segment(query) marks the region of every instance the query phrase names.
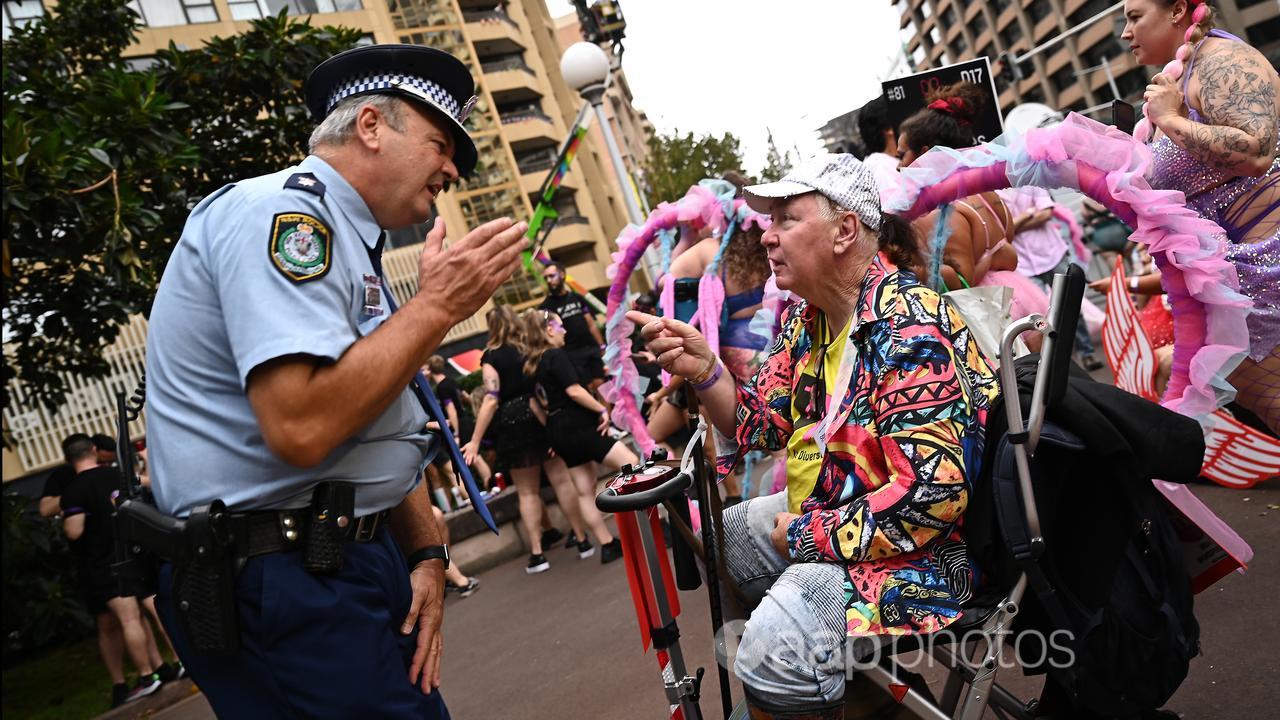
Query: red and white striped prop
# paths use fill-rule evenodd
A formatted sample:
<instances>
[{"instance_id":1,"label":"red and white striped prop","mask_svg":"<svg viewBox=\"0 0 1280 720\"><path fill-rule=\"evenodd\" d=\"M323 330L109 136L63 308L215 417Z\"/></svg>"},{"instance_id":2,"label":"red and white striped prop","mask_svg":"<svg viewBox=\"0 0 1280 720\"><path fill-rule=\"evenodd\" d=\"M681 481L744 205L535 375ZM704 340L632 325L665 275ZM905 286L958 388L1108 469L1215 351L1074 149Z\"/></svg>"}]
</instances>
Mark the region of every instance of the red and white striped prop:
<instances>
[{"instance_id":1,"label":"red and white striped prop","mask_svg":"<svg viewBox=\"0 0 1280 720\"><path fill-rule=\"evenodd\" d=\"M1229 488L1249 488L1264 480L1280 477L1280 441L1240 422L1224 410L1219 409L1206 417L1206 449L1201 475ZM1106 317L1102 332L1104 351L1118 387L1155 402L1160 401L1154 385L1156 365L1155 351L1140 323L1137 310L1130 296L1122 260L1118 258L1107 297Z\"/></svg>"}]
</instances>

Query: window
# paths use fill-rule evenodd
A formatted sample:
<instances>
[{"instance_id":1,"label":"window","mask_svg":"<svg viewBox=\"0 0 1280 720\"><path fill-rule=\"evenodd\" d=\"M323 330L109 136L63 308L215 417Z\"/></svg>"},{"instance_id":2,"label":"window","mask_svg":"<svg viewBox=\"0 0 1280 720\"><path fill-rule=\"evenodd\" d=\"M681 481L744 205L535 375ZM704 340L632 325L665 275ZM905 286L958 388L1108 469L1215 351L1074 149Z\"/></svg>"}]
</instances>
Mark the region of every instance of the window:
<instances>
[{"instance_id":1,"label":"window","mask_svg":"<svg viewBox=\"0 0 1280 720\"><path fill-rule=\"evenodd\" d=\"M504 188L499 190L479 192L459 200L459 206L468 227L473 228L501 217L513 217L518 220L526 218L525 207L517 190L513 188Z\"/></svg>"},{"instance_id":2,"label":"window","mask_svg":"<svg viewBox=\"0 0 1280 720\"><path fill-rule=\"evenodd\" d=\"M279 14L282 9L286 9L289 15L303 15L358 10L363 8L361 0L228 0L233 20L249 20ZM185 3L193 0L184 0Z\"/></svg>"},{"instance_id":3,"label":"window","mask_svg":"<svg viewBox=\"0 0 1280 720\"><path fill-rule=\"evenodd\" d=\"M460 20L454 12L452 3L447 0L388 0L388 6L396 29L403 29L453 24L460 24Z\"/></svg>"},{"instance_id":4,"label":"window","mask_svg":"<svg viewBox=\"0 0 1280 720\"><path fill-rule=\"evenodd\" d=\"M1068 25L1075 26L1105 10L1115 4L1110 0L1088 0L1086 3L1068 16ZM1116 15L1122 16L1121 12Z\"/></svg>"},{"instance_id":5,"label":"window","mask_svg":"<svg viewBox=\"0 0 1280 720\"><path fill-rule=\"evenodd\" d=\"M917 69L923 69L927 55L923 47L917 47L912 54L911 58L914 65Z\"/></svg>"},{"instance_id":6,"label":"window","mask_svg":"<svg viewBox=\"0 0 1280 720\"><path fill-rule=\"evenodd\" d=\"M1246 34L1247 38L1251 44L1258 46L1273 42L1280 36L1280 17L1275 17L1268 20L1252 25L1246 29ZM1239 7L1245 7L1241 3L1237 0Z\"/></svg>"},{"instance_id":7,"label":"window","mask_svg":"<svg viewBox=\"0 0 1280 720\"><path fill-rule=\"evenodd\" d=\"M1069 62L1050 76L1050 83L1056 93L1062 93L1075 82L1074 70Z\"/></svg>"},{"instance_id":8,"label":"window","mask_svg":"<svg viewBox=\"0 0 1280 720\"><path fill-rule=\"evenodd\" d=\"M1116 79L1117 89L1122 99L1131 100L1135 99L1140 100L1148 84L1147 71L1140 67L1129 71Z\"/></svg>"},{"instance_id":9,"label":"window","mask_svg":"<svg viewBox=\"0 0 1280 720\"><path fill-rule=\"evenodd\" d=\"M990 27L985 16L982 12L978 12L970 23L971 30L974 37L978 37Z\"/></svg>"},{"instance_id":10,"label":"window","mask_svg":"<svg viewBox=\"0 0 1280 720\"><path fill-rule=\"evenodd\" d=\"M1032 89L1027 91L1022 94L1021 101L1023 103L1028 103L1032 102L1043 103L1045 102L1045 97L1041 87L1038 83Z\"/></svg>"},{"instance_id":11,"label":"window","mask_svg":"<svg viewBox=\"0 0 1280 720\"><path fill-rule=\"evenodd\" d=\"M930 29L928 37L928 49L931 50L933 45L942 44L942 39L938 28L936 25Z\"/></svg>"},{"instance_id":12,"label":"window","mask_svg":"<svg viewBox=\"0 0 1280 720\"><path fill-rule=\"evenodd\" d=\"M1087 67L1099 65L1107 58L1113 59L1126 55L1128 51L1115 37L1107 37L1084 52L1081 57Z\"/></svg>"},{"instance_id":13,"label":"window","mask_svg":"<svg viewBox=\"0 0 1280 720\"><path fill-rule=\"evenodd\" d=\"M478 156L476 168L473 174L468 178L460 181L459 191L475 190L491 186L512 183L516 181L500 137L497 133L475 138Z\"/></svg>"},{"instance_id":14,"label":"window","mask_svg":"<svg viewBox=\"0 0 1280 720\"><path fill-rule=\"evenodd\" d=\"M5 0L3 14L3 39L9 39L12 29L21 27L44 15L44 9L40 0Z\"/></svg>"},{"instance_id":15,"label":"window","mask_svg":"<svg viewBox=\"0 0 1280 720\"><path fill-rule=\"evenodd\" d=\"M514 274L496 290L493 296L493 301L497 304L520 306L542 298L545 293L540 279L529 272L522 263L516 270Z\"/></svg>"},{"instance_id":16,"label":"window","mask_svg":"<svg viewBox=\"0 0 1280 720\"><path fill-rule=\"evenodd\" d=\"M138 72L143 72L151 70L158 62L154 56L141 56L124 59L125 64L130 70Z\"/></svg>"},{"instance_id":17,"label":"window","mask_svg":"<svg viewBox=\"0 0 1280 720\"><path fill-rule=\"evenodd\" d=\"M998 33L1006 49L1011 50L1023 36L1021 27L1016 19Z\"/></svg>"},{"instance_id":18,"label":"window","mask_svg":"<svg viewBox=\"0 0 1280 720\"><path fill-rule=\"evenodd\" d=\"M997 14L1001 13L1011 5L1012 0L995 0L995 4L997 9Z\"/></svg>"},{"instance_id":19,"label":"window","mask_svg":"<svg viewBox=\"0 0 1280 720\"><path fill-rule=\"evenodd\" d=\"M958 56L962 57L968 52L968 45L963 34L958 34L951 44L953 52Z\"/></svg>"},{"instance_id":20,"label":"window","mask_svg":"<svg viewBox=\"0 0 1280 720\"><path fill-rule=\"evenodd\" d=\"M977 57L981 57L985 56L994 60L996 56L996 53L993 45L989 41L982 49L977 52Z\"/></svg>"},{"instance_id":21,"label":"window","mask_svg":"<svg viewBox=\"0 0 1280 720\"><path fill-rule=\"evenodd\" d=\"M1051 10L1048 0L1036 0L1027 7L1027 11L1032 20L1033 25L1037 23L1044 18L1048 16Z\"/></svg>"},{"instance_id":22,"label":"window","mask_svg":"<svg viewBox=\"0 0 1280 720\"><path fill-rule=\"evenodd\" d=\"M954 2L952 4L947 6L945 10L941 14L941 23L948 28L955 25L957 20L957 15Z\"/></svg>"},{"instance_id":23,"label":"window","mask_svg":"<svg viewBox=\"0 0 1280 720\"><path fill-rule=\"evenodd\" d=\"M133 0L128 5L141 18L143 26L152 27L162 27L214 22L218 21L217 13L211 0Z\"/></svg>"}]
</instances>

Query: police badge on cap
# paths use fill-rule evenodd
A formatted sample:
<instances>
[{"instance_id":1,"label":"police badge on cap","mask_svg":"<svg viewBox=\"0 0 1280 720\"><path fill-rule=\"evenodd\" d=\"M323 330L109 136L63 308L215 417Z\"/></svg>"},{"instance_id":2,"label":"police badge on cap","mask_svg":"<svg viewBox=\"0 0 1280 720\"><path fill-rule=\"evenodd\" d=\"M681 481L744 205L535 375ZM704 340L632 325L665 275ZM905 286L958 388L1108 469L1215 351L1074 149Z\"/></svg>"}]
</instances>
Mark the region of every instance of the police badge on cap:
<instances>
[{"instance_id":1,"label":"police badge on cap","mask_svg":"<svg viewBox=\"0 0 1280 720\"><path fill-rule=\"evenodd\" d=\"M430 47L402 44L386 44L360 47L330 57L314 69L305 83L306 103L313 118L319 123L341 101L351 97L375 93L399 95L416 101L442 116L452 133L456 147L453 161L462 176L470 175L477 163L477 149L463 125L476 101L474 81L463 63L448 53Z\"/></svg>"}]
</instances>

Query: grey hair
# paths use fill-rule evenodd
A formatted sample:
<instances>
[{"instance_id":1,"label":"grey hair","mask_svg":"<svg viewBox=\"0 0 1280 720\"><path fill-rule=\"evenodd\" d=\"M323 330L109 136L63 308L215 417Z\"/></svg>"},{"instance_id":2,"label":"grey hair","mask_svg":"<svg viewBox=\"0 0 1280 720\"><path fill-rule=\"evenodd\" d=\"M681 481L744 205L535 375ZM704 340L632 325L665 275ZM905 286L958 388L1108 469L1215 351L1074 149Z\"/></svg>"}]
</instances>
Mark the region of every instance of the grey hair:
<instances>
[{"instance_id":1,"label":"grey hair","mask_svg":"<svg viewBox=\"0 0 1280 720\"><path fill-rule=\"evenodd\" d=\"M340 146L346 143L354 134L355 120L360 109L366 105L371 105L379 111L392 129L402 133L405 129L404 118L405 101L398 97L386 94L371 94L347 98L339 102L313 131L309 139L309 152L314 154L319 147L326 145Z\"/></svg>"}]
</instances>

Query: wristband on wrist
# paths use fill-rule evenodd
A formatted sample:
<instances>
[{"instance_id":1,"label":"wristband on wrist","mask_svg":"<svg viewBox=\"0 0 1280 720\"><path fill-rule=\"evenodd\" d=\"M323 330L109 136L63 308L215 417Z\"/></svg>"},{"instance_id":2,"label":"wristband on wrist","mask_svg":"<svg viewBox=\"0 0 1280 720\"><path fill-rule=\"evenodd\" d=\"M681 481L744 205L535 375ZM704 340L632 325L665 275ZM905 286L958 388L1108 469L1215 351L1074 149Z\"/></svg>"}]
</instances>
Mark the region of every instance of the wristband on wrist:
<instances>
[{"instance_id":1,"label":"wristband on wrist","mask_svg":"<svg viewBox=\"0 0 1280 720\"><path fill-rule=\"evenodd\" d=\"M713 367L708 376L701 380L692 382L693 389L699 392L707 390L714 386L722 376L724 365L717 360L713 363Z\"/></svg>"},{"instance_id":2,"label":"wristband on wrist","mask_svg":"<svg viewBox=\"0 0 1280 720\"><path fill-rule=\"evenodd\" d=\"M420 563L427 560L438 559L442 560L444 569L448 569L450 562L447 545L434 545L424 547L410 554L406 559L406 563L410 572Z\"/></svg>"},{"instance_id":3,"label":"wristband on wrist","mask_svg":"<svg viewBox=\"0 0 1280 720\"><path fill-rule=\"evenodd\" d=\"M1139 276L1131 276L1129 279L1129 289L1132 291L1138 291Z\"/></svg>"},{"instance_id":4,"label":"wristband on wrist","mask_svg":"<svg viewBox=\"0 0 1280 720\"><path fill-rule=\"evenodd\" d=\"M694 384L703 382L710 376L718 362L718 357L713 355L699 372L692 377L684 378L685 381Z\"/></svg>"}]
</instances>

